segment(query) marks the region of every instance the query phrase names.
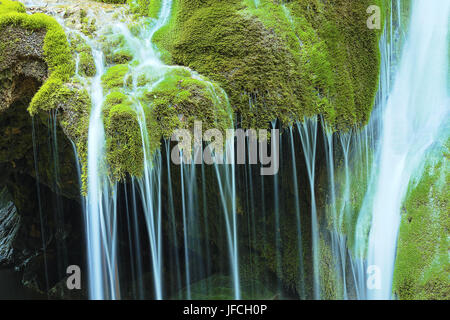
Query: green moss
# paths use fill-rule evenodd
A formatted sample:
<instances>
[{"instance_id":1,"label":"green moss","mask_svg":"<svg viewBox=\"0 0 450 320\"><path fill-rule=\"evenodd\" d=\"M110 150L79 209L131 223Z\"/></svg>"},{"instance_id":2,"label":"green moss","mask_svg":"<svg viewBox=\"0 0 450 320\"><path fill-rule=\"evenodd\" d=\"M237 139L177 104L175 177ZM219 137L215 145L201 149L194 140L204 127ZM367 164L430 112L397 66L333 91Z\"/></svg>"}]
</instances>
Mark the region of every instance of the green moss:
<instances>
[{"instance_id":1,"label":"green moss","mask_svg":"<svg viewBox=\"0 0 450 320\"><path fill-rule=\"evenodd\" d=\"M62 97L62 102L61 107L64 111L61 116L60 123L66 135L75 143L81 167L81 192L86 196L87 188L87 147L89 124L89 118L91 102L90 97L87 91L83 89L70 88L66 86L67 94Z\"/></svg>"},{"instance_id":2,"label":"green moss","mask_svg":"<svg viewBox=\"0 0 450 320\"><path fill-rule=\"evenodd\" d=\"M8 26L15 26L32 31L30 32L45 30L44 46L43 48L45 61L48 66L49 75L47 79L32 99L28 109L29 113L33 116L37 115L42 116L53 109L62 109L60 123L67 136L76 144L79 156L81 159L83 171L82 177L84 188L86 183L87 145L87 136L89 119L90 97L86 91L69 82L75 71L73 53L80 53L80 68L87 76L96 73L89 47L80 37L72 39L70 47L64 31L55 19L43 14L38 13L30 15L26 14L24 6L20 3L7 0L0 0L0 30Z\"/></svg>"},{"instance_id":3,"label":"green moss","mask_svg":"<svg viewBox=\"0 0 450 320\"><path fill-rule=\"evenodd\" d=\"M0 15L8 13L25 13L26 11L25 6L21 3L16 1L6 0L1 0L0 3Z\"/></svg>"},{"instance_id":4,"label":"green moss","mask_svg":"<svg viewBox=\"0 0 450 320\"><path fill-rule=\"evenodd\" d=\"M411 182L405 199L402 214L394 276L393 291L399 299L439 299L446 300L450 299L450 264L448 255L449 245L448 231L450 227L450 219L449 215L450 209L450 172L449 167L450 151L450 140L447 140L446 144L442 146L440 151L436 153L426 161L422 174Z\"/></svg>"},{"instance_id":5,"label":"green moss","mask_svg":"<svg viewBox=\"0 0 450 320\"><path fill-rule=\"evenodd\" d=\"M79 70L80 74L85 76L92 77L96 74L96 69L94 60L92 54L87 52L81 52L79 56Z\"/></svg>"},{"instance_id":6,"label":"green moss","mask_svg":"<svg viewBox=\"0 0 450 320\"><path fill-rule=\"evenodd\" d=\"M186 65L216 81L225 88L236 111L242 115L242 126L247 127L267 127L269 121L278 118L286 125L305 116L321 113L334 128L343 129L359 124L365 124L369 116L377 87L379 60L377 40L380 32L369 30L362 21L367 19L366 9L370 1L351 2L341 1L324 4L320 1L304 1L288 2L285 6L266 0L261 1L257 9L252 1L195 1L179 0L174 2L176 9L169 23L155 34L154 40L164 49L171 53L173 63Z\"/></svg>"},{"instance_id":7,"label":"green moss","mask_svg":"<svg viewBox=\"0 0 450 320\"><path fill-rule=\"evenodd\" d=\"M47 109L46 105L47 95L57 87L59 88L61 83L69 80L70 76L74 74L74 65L68 43L64 31L56 21L52 18L43 14L39 14L27 15L23 7L10 1L1 0L0 5L0 29L10 25L17 26L32 31L46 29L46 34L44 40L44 56L49 69L49 78L34 97L31 102L28 110L32 115L38 112L40 107Z\"/></svg>"},{"instance_id":8,"label":"green moss","mask_svg":"<svg viewBox=\"0 0 450 320\"><path fill-rule=\"evenodd\" d=\"M153 18L157 18L161 7L162 1L160 0L137 0L133 1L129 1L130 9L131 7L131 12L144 16L147 16Z\"/></svg>"},{"instance_id":9,"label":"green moss","mask_svg":"<svg viewBox=\"0 0 450 320\"><path fill-rule=\"evenodd\" d=\"M151 106L153 116L159 124L163 137L168 138L172 135L173 130L177 128L194 128L194 121L198 120L203 122L203 130L214 128L224 131L231 126L230 112L226 95L216 86L212 83L206 80L201 80L192 78L188 78L186 72L182 69L169 72L151 91L146 91L143 95L141 99L145 105Z\"/></svg>"},{"instance_id":10,"label":"green moss","mask_svg":"<svg viewBox=\"0 0 450 320\"><path fill-rule=\"evenodd\" d=\"M138 116L131 102L126 95L118 91L114 91L107 96L103 111L104 116L105 132L107 136L106 144L107 154L107 160L109 164L111 177L118 180L124 179L127 173L138 177L142 175L144 159L140 126L137 120Z\"/></svg>"},{"instance_id":11,"label":"green moss","mask_svg":"<svg viewBox=\"0 0 450 320\"><path fill-rule=\"evenodd\" d=\"M76 34L71 34L69 38L71 49L74 56L78 54L78 71L81 76L92 77L96 74L96 69L94 59L92 53L92 49L84 39L80 35Z\"/></svg>"},{"instance_id":12,"label":"green moss","mask_svg":"<svg viewBox=\"0 0 450 320\"><path fill-rule=\"evenodd\" d=\"M96 23L96 19L91 17L85 16L83 17L82 17L80 21L81 23L81 32L85 35L91 37L97 30Z\"/></svg>"},{"instance_id":13,"label":"green moss","mask_svg":"<svg viewBox=\"0 0 450 320\"><path fill-rule=\"evenodd\" d=\"M332 300L343 299L343 287L337 272L340 269L335 265L335 261L333 258L333 254L330 247L329 247L324 239L320 239L320 283L321 299L326 300Z\"/></svg>"},{"instance_id":14,"label":"green moss","mask_svg":"<svg viewBox=\"0 0 450 320\"><path fill-rule=\"evenodd\" d=\"M105 3L114 4L123 4L127 3L127 0L96 0L96 1Z\"/></svg>"},{"instance_id":15,"label":"green moss","mask_svg":"<svg viewBox=\"0 0 450 320\"><path fill-rule=\"evenodd\" d=\"M108 70L102 77L102 83L104 87L110 89L118 87L122 87L126 85L128 80L124 77L126 77L129 71L129 66L126 64L119 64L121 65L116 65L108 69Z\"/></svg>"},{"instance_id":16,"label":"green moss","mask_svg":"<svg viewBox=\"0 0 450 320\"><path fill-rule=\"evenodd\" d=\"M126 49L120 49L113 52L110 61L115 64L125 64L129 62L133 59L133 55L130 50Z\"/></svg>"}]
</instances>

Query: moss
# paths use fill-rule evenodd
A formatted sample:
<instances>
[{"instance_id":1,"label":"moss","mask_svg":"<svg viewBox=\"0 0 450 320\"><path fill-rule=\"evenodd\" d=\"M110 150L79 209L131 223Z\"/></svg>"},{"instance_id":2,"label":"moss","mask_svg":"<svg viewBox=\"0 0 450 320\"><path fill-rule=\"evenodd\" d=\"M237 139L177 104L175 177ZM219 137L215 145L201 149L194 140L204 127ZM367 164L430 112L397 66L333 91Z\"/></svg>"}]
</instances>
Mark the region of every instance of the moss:
<instances>
[{"instance_id":1,"label":"moss","mask_svg":"<svg viewBox=\"0 0 450 320\"><path fill-rule=\"evenodd\" d=\"M448 140L433 156L429 157L421 174L411 182L403 205L394 276L393 291L399 299L439 299L446 300L450 299L450 264L448 256L449 244L448 231L450 227L450 220L449 216L450 208L450 176L449 172L450 146L450 140Z\"/></svg>"},{"instance_id":2,"label":"moss","mask_svg":"<svg viewBox=\"0 0 450 320\"><path fill-rule=\"evenodd\" d=\"M126 95L118 91L114 91L107 96L103 111L104 116L105 132L107 136L106 144L107 154L107 160L109 164L111 177L118 180L124 179L127 173L137 177L142 176L144 159L141 132L139 124L137 120L138 116L131 102Z\"/></svg>"},{"instance_id":3,"label":"moss","mask_svg":"<svg viewBox=\"0 0 450 320\"><path fill-rule=\"evenodd\" d=\"M91 102L90 96L86 90L78 88L71 88L66 86L67 93L65 97L63 96L63 103L61 107L64 111L61 117L60 122L64 132L76 145L76 147L81 167L81 192L86 195L87 189L87 147L89 124L89 118Z\"/></svg>"},{"instance_id":4,"label":"moss","mask_svg":"<svg viewBox=\"0 0 450 320\"><path fill-rule=\"evenodd\" d=\"M80 74L86 76L91 77L95 75L96 73L96 69L94 60L92 54L87 52L81 52L79 56L79 68Z\"/></svg>"},{"instance_id":5,"label":"moss","mask_svg":"<svg viewBox=\"0 0 450 320\"><path fill-rule=\"evenodd\" d=\"M172 135L173 130L177 128L194 128L194 121L199 120L203 122L203 130L214 128L224 131L231 126L230 110L228 108L228 102L224 93L216 86L208 81L191 78L188 78L186 73L181 70L170 71L151 91L145 91L141 99L145 105L150 105L152 109L152 115L159 124L163 137L168 138Z\"/></svg>"},{"instance_id":6,"label":"moss","mask_svg":"<svg viewBox=\"0 0 450 320\"><path fill-rule=\"evenodd\" d=\"M44 44L43 49L45 61L48 67L48 78L34 96L28 108L29 113L33 116L44 116L52 110L63 110L59 118L63 131L76 145L83 169L83 183L85 187L87 155L87 136L89 119L90 99L88 92L68 82L74 74L75 68L73 53L80 53L80 67L87 76L96 73L89 47L81 37L72 40L70 47L64 31L55 19L43 14L38 13L30 15L26 14L24 7L21 3L4 0L0 0L0 30L8 26L16 26L32 32L45 31Z\"/></svg>"},{"instance_id":7,"label":"moss","mask_svg":"<svg viewBox=\"0 0 450 320\"><path fill-rule=\"evenodd\" d=\"M116 64L125 64L129 62L133 59L133 56L130 50L126 49L120 49L113 52L113 53L109 60L111 63Z\"/></svg>"},{"instance_id":8,"label":"moss","mask_svg":"<svg viewBox=\"0 0 450 320\"><path fill-rule=\"evenodd\" d=\"M123 4L127 3L127 0L96 0L96 1L105 3L114 4Z\"/></svg>"},{"instance_id":9,"label":"moss","mask_svg":"<svg viewBox=\"0 0 450 320\"><path fill-rule=\"evenodd\" d=\"M46 29L46 34L44 40L44 55L49 71L49 76L47 80L32 100L28 109L31 114L35 114L41 106L47 109L46 104L47 95L61 83L69 80L70 76L74 74L74 65L69 46L64 31L58 23L52 18L43 14L38 13L31 15L27 15L23 7L10 1L1 0L0 5L0 30L10 25L17 26L32 31Z\"/></svg>"},{"instance_id":10,"label":"moss","mask_svg":"<svg viewBox=\"0 0 450 320\"><path fill-rule=\"evenodd\" d=\"M333 258L333 254L330 247L324 239L320 239L320 283L321 299L326 300L332 300L343 299L343 287L339 277L337 273L338 268L335 264L335 260Z\"/></svg>"},{"instance_id":11,"label":"moss","mask_svg":"<svg viewBox=\"0 0 450 320\"><path fill-rule=\"evenodd\" d=\"M368 29L362 21L367 21L366 10L370 1L351 2L341 1L324 4L320 1L304 1L288 2L283 6L272 1L261 0L257 9L252 1L195 1L179 0L174 2L175 10L169 24L156 33L154 39L164 49L171 53L172 62L190 67L216 81L225 88L236 111L242 115L242 126L247 127L267 127L268 122L278 117L285 126L298 119L320 113L336 128L341 129L367 122L372 106L377 85L379 60L377 39L380 34Z\"/></svg>"},{"instance_id":12,"label":"moss","mask_svg":"<svg viewBox=\"0 0 450 320\"><path fill-rule=\"evenodd\" d=\"M71 48L74 55L78 54L79 63L78 66L78 71L81 76L92 77L96 74L96 68L94 60L92 53L92 49L84 39L80 35L76 34L71 34L69 38Z\"/></svg>"},{"instance_id":13,"label":"moss","mask_svg":"<svg viewBox=\"0 0 450 320\"><path fill-rule=\"evenodd\" d=\"M132 12L140 15L147 16L153 18L157 18L161 7L162 1L160 0L136 0L134 1L129 1L130 7Z\"/></svg>"},{"instance_id":14,"label":"moss","mask_svg":"<svg viewBox=\"0 0 450 320\"><path fill-rule=\"evenodd\" d=\"M16 1L8 0L4 0L0 1L0 15L8 13L25 13L26 11L25 6L21 3Z\"/></svg>"},{"instance_id":15,"label":"moss","mask_svg":"<svg viewBox=\"0 0 450 320\"><path fill-rule=\"evenodd\" d=\"M96 23L96 19L92 17L85 16L83 17L82 17L80 21L81 23L81 32L85 35L91 37L93 36L91 35L97 31Z\"/></svg>"},{"instance_id":16,"label":"moss","mask_svg":"<svg viewBox=\"0 0 450 320\"><path fill-rule=\"evenodd\" d=\"M126 85L128 80L124 77L126 77L129 71L129 66L126 64L119 64L121 65L116 65L108 69L108 70L102 77L102 83L104 87L110 89L118 87L122 87Z\"/></svg>"}]
</instances>

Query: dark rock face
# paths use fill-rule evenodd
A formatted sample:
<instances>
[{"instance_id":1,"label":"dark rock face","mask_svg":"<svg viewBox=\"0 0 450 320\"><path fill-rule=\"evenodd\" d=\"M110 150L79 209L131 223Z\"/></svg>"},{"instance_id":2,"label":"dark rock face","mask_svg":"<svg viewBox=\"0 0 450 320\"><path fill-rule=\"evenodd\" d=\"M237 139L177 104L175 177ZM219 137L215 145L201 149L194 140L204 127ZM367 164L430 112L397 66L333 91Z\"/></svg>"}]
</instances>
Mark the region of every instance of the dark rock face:
<instances>
[{"instance_id":1,"label":"dark rock face","mask_svg":"<svg viewBox=\"0 0 450 320\"><path fill-rule=\"evenodd\" d=\"M7 269L21 279L21 285L41 294L51 295L60 298L66 295L63 290L50 290L66 277L66 267L72 264L84 266L84 235L82 231L82 213L80 201L80 188L72 145L59 125L60 116L57 111L46 113L39 113L32 119L27 109L31 100L48 77L48 68L44 55L44 44L45 30L26 30L19 27L8 26L1 30L0 37L0 190L8 194L7 200L0 201L0 268Z\"/></svg>"},{"instance_id":2,"label":"dark rock face","mask_svg":"<svg viewBox=\"0 0 450 320\"><path fill-rule=\"evenodd\" d=\"M18 27L9 26L3 29L0 36L0 112L10 107L15 101L26 98L31 99L40 86L48 76L48 69L44 59L43 45L44 45L45 30L35 31L31 32Z\"/></svg>"},{"instance_id":3,"label":"dark rock face","mask_svg":"<svg viewBox=\"0 0 450 320\"><path fill-rule=\"evenodd\" d=\"M15 239L19 229L20 225L20 218L14 205L10 200L7 195L6 187L0 191L0 266L9 264L13 263L13 243Z\"/></svg>"}]
</instances>

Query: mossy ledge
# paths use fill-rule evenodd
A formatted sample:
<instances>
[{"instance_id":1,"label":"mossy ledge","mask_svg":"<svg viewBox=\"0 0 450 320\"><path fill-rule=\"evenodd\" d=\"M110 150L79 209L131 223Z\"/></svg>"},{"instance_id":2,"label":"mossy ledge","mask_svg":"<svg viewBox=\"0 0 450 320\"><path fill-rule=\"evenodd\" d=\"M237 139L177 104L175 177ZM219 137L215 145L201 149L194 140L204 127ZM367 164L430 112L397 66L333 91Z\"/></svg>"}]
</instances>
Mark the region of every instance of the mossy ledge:
<instances>
[{"instance_id":1,"label":"mossy ledge","mask_svg":"<svg viewBox=\"0 0 450 320\"><path fill-rule=\"evenodd\" d=\"M0 49L0 57L9 59L0 60L0 73L11 73L15 63L20 62L16 56L20 54L21 46L25 46L25 50L30 57L24 56L26 62L35 61L28 69L29 76L36 79L42 85L26 92L22 94L37 93L30 97L31 101L27 109L31 116L45 117L52 110L61 110L59 117L60 123L66 135L77 144L78 151L83 163L86 162L86 147L90 100L89 96L83 88L70 82L75 70L74 59L65 32L55 19L42 13L27 14L24 5L21 3L9 0L0 0L0 29L3 35L9 36L11 45ZM0 100L0 110L8 108L19 96L15 97L8 93L4 94L3 90L1 95L7 97ZM13 74L6 80L11 81ZM19 38L12 39L14 35ZM31 42L23 44L23 41Z\"/></svg>"},{"instance_id":2,"label":"mossy ledge","mask_svg":"<svg viewBox=\"0 0 450 320\"><path fill-rule=\"evenodd\" d=\"M366 27L367 14L366 9L374 1L334 1L326 4L317 0L288 1L284 4L267 0L259 1L258 7L251 1L234 0L226 1L214 1L173 0L174 10L169 23L155 34L154 41L164 50L170 53L170 63L187 66L219 83L226 91L243 127L266 128L271 120L280 119L283 125L290 125L294 121L321 113L335 130L345 130L356 125L364 125L370 116L378 83L379 59L378 41L381 31L371 30ZM149 5L143 0L140 9L147 8L149 17L158 7L158 0Z\"/></svg>"},{"instance_id":3,"label":"mossy ledge","mask_svg":"<svg viewBox=\"0 0 450 320\"><path fill-rule=\"evenodd\" d=\"M367 18L366 9L371 1L351 2L341 0L325 4L320 1L292 1L281 4L263 0L257 8L252 1L235 0L217 1L173 0L170 21L155 34L153 40L160 50L164 63L184 66L199 73L210 82L226 91L228 104L233 108L237 125L246 128L266 128L271 121L278 118L284 127L306 117L322 114L335 130L342 130L367 123L377 87L379 63L378 42L379 32L367 29L365 22ZM62 123L69 137L76 142L79 154L85 167L89 104L89 98L86 92L74 85L68 85L75 68L72 52L63 30L54 19L42 14L26 15L23 5L9 0L0 0L3 7L0 22L0 26L16 25L31 31L45 30L44 53L49 72L48 78L33 98L28 109L31 115L56 108L71 109L66 103L76 104L78 124L65 117ZM173 77L150 92L144 92L139 99L145 105L150 104L154 107L149 115L160 137L169 137L175 127L190 127L195 119L206 121L209 127L229 125L225 105L218 108L205 87L189 77ZM117 125L111 126L110 120L119 120L119 114L128 119L136 113L122 107L113 107L104 112L107 135L107 145L113 146L110 140L122 133L129 138L118 145L129 144L124 150L108 150L113 176L123 178L126 174L137 175L142 162L142 156L137 152L132 152L136 166L130 168L118 154L125 155L122 151L142 143L139 132L114 132L110 130L122 131ZM114 64L103 77L105 90L126 92L131 79L128 75L133 60L132 53L124 49L112 53L110 62ZM130 12L155 18L160 10L161 1L136 0L132 1L99 1L108 3L129 4ZM71 49L79 53L81 72L87 77L95 74L92 57L85 48ZM139 129L135 119L133 128Z\"/></svg>"},{"instance_id":4,"label":"mossy ledge","mask_svg":"<svg viewBox=\"0 0 450 320\"><path fill-rule=\"evenodd\" d=\"M36 114L39 110L48 111L47 95L51 91L51 87L55 88L55 84L67 82L74 72L74 65L73 60L64 30L61 27L54 19L44 14L37 13L32 15L25 14L25 7L20 3L9 0L0 0L0 29L4 29L8 26L14 26L33 31L46 30L43 47L45 60L48 66L49 74L47 80L33 98L28 109L31 115Z\"/></svg>"}]
</instances>

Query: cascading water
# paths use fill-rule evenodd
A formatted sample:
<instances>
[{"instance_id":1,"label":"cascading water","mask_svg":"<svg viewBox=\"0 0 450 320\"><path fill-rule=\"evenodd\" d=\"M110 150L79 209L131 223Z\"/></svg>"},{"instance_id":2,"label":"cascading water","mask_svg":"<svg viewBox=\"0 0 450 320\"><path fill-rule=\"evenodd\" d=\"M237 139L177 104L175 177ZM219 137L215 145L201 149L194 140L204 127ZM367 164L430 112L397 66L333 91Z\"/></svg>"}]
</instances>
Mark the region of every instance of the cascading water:
<instances>
[{"instance_id":1,"label":"cascading water","mask_svg":"<svg viewBox=\"0 0 450 320\"><path fill-rule=\"evenodd\" d=\"M448 77L448 38L450 7L450 2L415 0L413 4L409 33L403 50L395 80L382 117L382 130L377 160L378 174L373 197L372 220L368 246L368 265L379 267L381 288L369 288L367 294L369 299L391 299L392 279L398 230L400 219L401 202L413 170L420 164L427 149L437 137L441 126L448 117L449 100L447 83Z\"/></svg>"},{"instance_id":2,"label":"cascading water","mask_svg":"<svg viewBox=\"0 0 450 320\"><path fill-rule=\"evenodd\" d=\"M323 299L327 294L323 282L329 280L328 272L335 276L333 298L354 299L390 299L401 204L412 173L421 163L428 148L438 137L440 128L448 115L448 61L448 34L449 4L418 0L414 1L411 23L401 57L396 55L396 39L402 31L401 0L392 5L388 25L380 41L381 57L380 83L375 107L368 125L363 128L353 128L347 132L333 132L324 119L308 118L287 130L287 139L278 141L281 153L287 154L279 164L281 173L268 178L254 174L261 168L249 163L242 167L231 164L198 165L195 161L182 162L175 171L170 159L171 143L167 140L161 150L154 148L151 131L147 126L149 106L142 102L143 90L151 91L177 72L203 83L209 92L214 103L229 105L226 95L213 84L188 68L166 65L161 53L153 41L154 35L171 21L173 0L161 0L158 17L133 29L124 15L119 23L108 22L107 29L123 39L132 56L121 92L129 99L139 127L143 158L143 174L122 183L111 182L108 170L104 119L105 103L108 93L101 80L110 66L101 39L90 38L66 27L67 33L75 33L91 46L97 74L80 82L90 89L92 104L90 112L87 160L87 196L84 200L87 241L89 296L93 299L117 299L125 297L128 288L124 288L122 262L129 257L133 299L147 297L146 288L154 299L215 297L212 275L225 275L225 286L231 286L227 296L237 299L255 296L260 287L272 282L275 297L288 292L302 298ZM367 266L379 267L382 287L378 290L366 286ZM56 114L49 124L56 178L58 174ZM127 257L120 255L120 211L125 207ZM294 29L295 15L288 2L281 5L285 17ZM234 141L226 141L225 158L235 158ZM80 80L80 54L76 58L76 75ZM259 103L249 94L250 110ZM260 9L264 1L253 0L253 6ZM215 203L211 206L210 189L215 191ZM40 203L39 174L36 164L36 176ZM149 287L144 280L145 272L150 274ZM330 247L331 260L326 260L326 250ZM210 241L211 234L224 241ZM326 196L321 197L322 185L326 190ZM147 76L145 85L141 84L143 76ZM288 272L293 274L292 279L285 277ZM251 291L244 294L244 286ZM144 244L141 233L146 235Z\"/></svg>"},{"instance_id":3,"label":"cascading water","mask_svg":"<svg viewBox=\"0 0 450 320\"><path fill-rule=\"evenodd\" d=\"M102 115L102 107L104 99L101 78L104 73L103 53L95 49L93 53L97 73L92 82L91 92L92 106L89 126L88 149L88 170L86 210L87 239L90 283L90 297L94 299L115 299L120 298L118 276L116 237L117 232L116 201L116 185L111 186L107 177L105 157L105 136Z\"/></svg>"},{"instance_id":4,"label":"cascading water","mask_svg":"<svg viewBox=\"0 0 450 320\"><path fill-rule=\"evenodd\" d=\"M320 299L320 285L319 252L320 251L319 244L319 227L317 217L317 212L315 194L315 173L316 157L317 135L317 131L318 123L317 118L306 118L303 123L297 123L298 130L300 135L300 139L303 147L304 154L308 175L310 188L311 208L311 218L313 265L313 273L314 299Z\"/></svg>"}]
</instances>

